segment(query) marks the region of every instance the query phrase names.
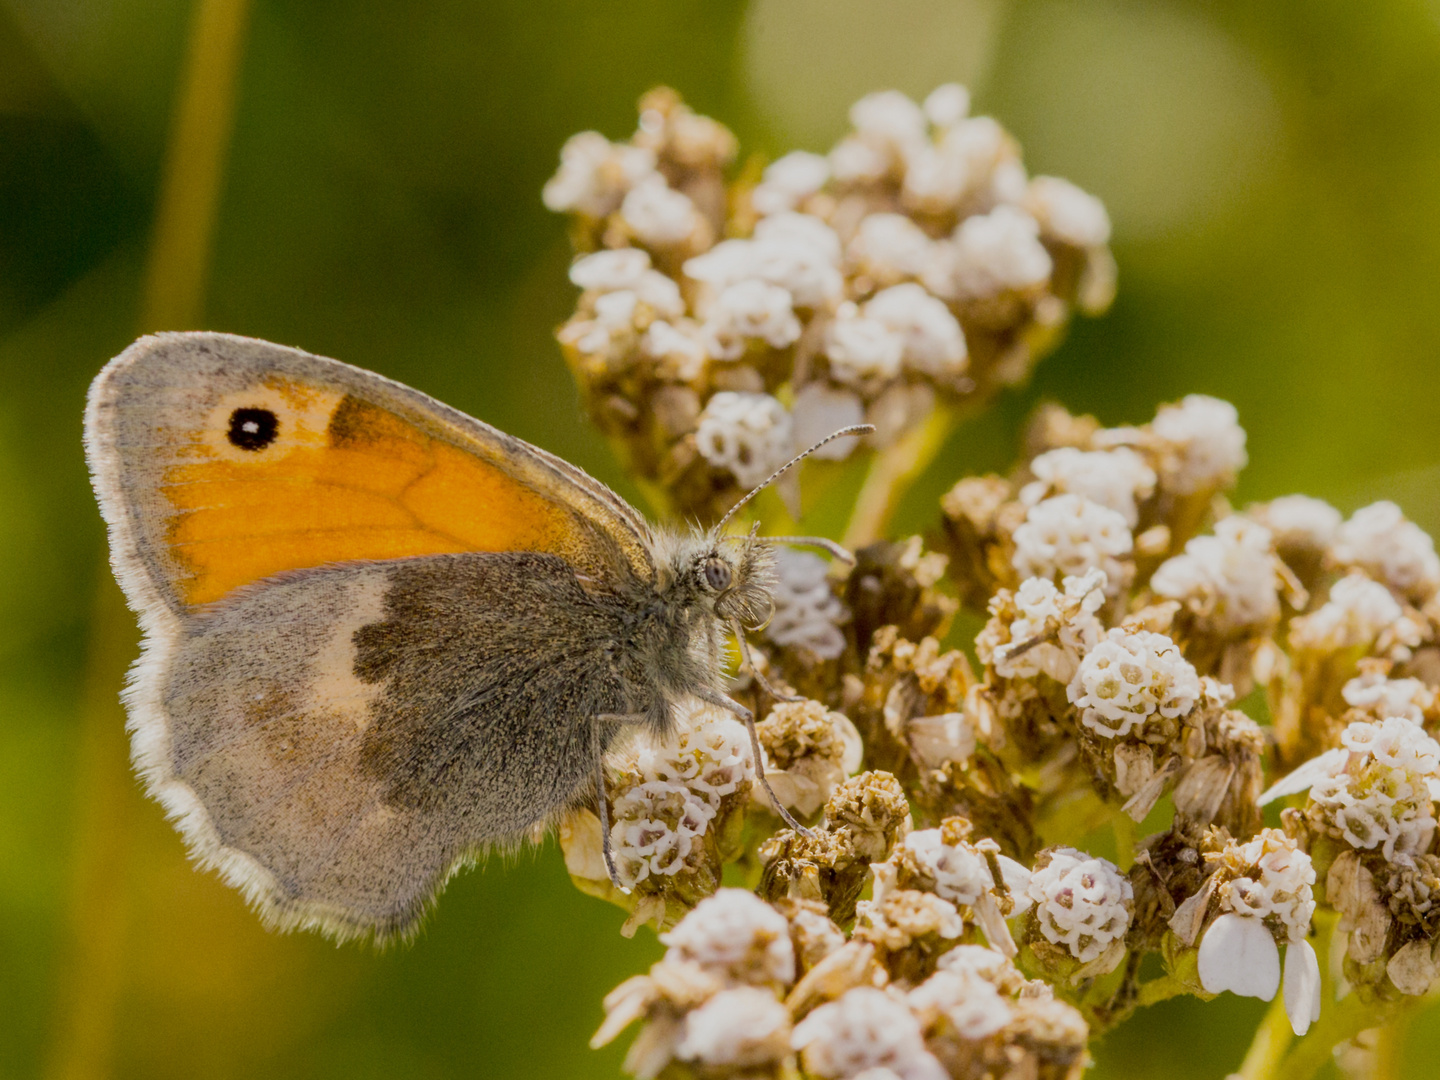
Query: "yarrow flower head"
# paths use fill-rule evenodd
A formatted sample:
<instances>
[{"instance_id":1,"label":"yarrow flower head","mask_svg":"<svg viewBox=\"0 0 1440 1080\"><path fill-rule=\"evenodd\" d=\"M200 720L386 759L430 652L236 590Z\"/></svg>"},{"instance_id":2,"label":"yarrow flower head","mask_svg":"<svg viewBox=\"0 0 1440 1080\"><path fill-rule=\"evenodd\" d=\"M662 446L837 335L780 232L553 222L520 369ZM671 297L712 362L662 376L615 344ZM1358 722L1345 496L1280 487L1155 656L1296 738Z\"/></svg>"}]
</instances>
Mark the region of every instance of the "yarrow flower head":
<instances>
[{"instance_id":1,"label":"yarrow flower head","mask_svg":"<svg viewBox=\"0 0 1440 1080\"><path fill-rule=\"evenodd\" d=\"M1125 588L1133 574L1133 565L1129 560L1133 547L1133 540L1125 516L1079 495L1065 494L1043 500L1030 508L1023 523L1013 532L1015 549L1012 564L1021 579L1082 575L1094 568L1105 572L1108 594L1115 595Z\"/></svg>"},{"instance_id":2,"label":"yarrow flower head","mask_svg":"<svg viewBox=\"0 0 1440 1080\"><path fill-rule=\"evenodd\" d=\"M948 1074L938 1060L926 1049L920 1024L904 1000L870 987L855 987L831 1003L819 1006L795 1027L791 1045L802 1053L807 1071L826 1080L850 1080L865 1075L884 1075L881 1069L902 1080L947 1080Z\"/></svg>"},{"instance_id":3,"label":"yarrow flower head","mask_svg":"<svg viewBox=\"0 0 1440 1080\"><path fill-rule=\"evenodd\" d=\"M875 894L878 901L895 889L920 889L935 893L936 897L971 911L993 949L1006 956L1013 956L1016 948L1004 918L1022 912L1029 904L1025 891L1031 876L1023 865L1001 854L992 840L968 841L972 826L963 818L947 818L939 828L912 831L884 865L875 868Z\"/></svg>"},{"instance_id":4,"label":"yarrow flower head","mask_svg":"<svg viewBox=\"0 0 1440 1080\"><path fill-rule=\"evenodd\" d=\"M1082 725L1103 738L1124 738L1156 718L1178 718L1190 712L1199 697L1202 685L1196 672L1170 638L1154 632L1116 628L1085 655L1066 693L1079 712Z\"/></svg>"},{"instance_id":5,"label":"yarrow flower head","mask_svg":"<svg viewBox=\"0 0 1440 1080\"><path fill-rule=\"evenodd\" d=\"M737 987L721 991L684 1017L682 1033L675 1051L676 1058L705 1066L745 1068L781 1061L790 1051L791 1024L788 1010L769 991L751 987Z\"/></svg>"},{"instance_id":6,"label":"yarrow flower head","mask_svg":"<svg viewBox=\"0 0 1440 1080\"><path fill-rule=\"evenodd\" d=\"M1308 855L1278 829L1266 829L1246 843L1229 842L1223 850L1209 855L1219 863L1213 893L1220 913L1206 931L1199 948L1198 971L1203 988L1212 994L1229 990L1240 995L1272 999L1282 983L1278 943L1287 945L1284 972L1285 1006L1295 1033L1302 1035L1320 1014L1320 982L1318 960L1307 938L1315 908L1312 890L1316 875Z\"/></svg>"},{"instance_id":7,"label":"yarrow flower head","mask_svg":"<svg viewBox=\"0 0 1440 1080\"><path fill-rule=\"evenodd\" d=\"M846 617L844 606L834 594L828 578L829 566L825 560L811 553L782 548L776 554L777 583L772 595L776 610L765 633L776 645L804 647L821 659L833 659L843 653L846 642L841 627Z\"/></svg>"},{"instance_id":8,"label":"yarrow flower head","mask_svg":"<svg viewBox=\"0 0 1440 1080\"><path fill-rule=\"evenodd\" d=\"M854 725L844 714L827 710L823 704L812 700L777 703L756 730L766 757L766 777L773 791L782 804L805 816L811 815L827 802L837 785L860 768L862 741ZM768 799L768 793L754 791L756 798Z\"/></svg>"},{"instance_id":9,"label":"yarrow flower head","mask_svg":"<svg viewBox=\"0 0 1440 1080\"><path fill-rule=\"evenodd\" d=\"M1138 523L1138 503L1151 496L1156 483L1156 474L1136 452L1123 446L1110 450L1086 451L1073 447L1062 447L1037 455L1030 463L1030 470L1037 479L1020 490L1020 500L1030 507L1051 495L1064 494L1077 495L1121 514L1130 529Z\"/></svg>"},{"instance_id":10,"label":"yarrow flower head","mask_svg":"<svg viewBox=\"0 0 1440 1080\"><path fill-rule=\"evenodd\" d=\"M1271 531L1277 548L1282 551L1304 549L1323 551L1329 548L1340 528L1343 519L1339 511L1323 500L1298 494L1280 497L1252 509L1250 513Z\"/></svg>"},{"instance_id":11,"label":"yarrow flower head","mask_svg":"<svg viewBox=\"0 0 1440 1080\"><path fill-rule=\"evenodd\" d=\"M1014 594L1000 593L990 602L991 623L976 644L983 659L988 659L996 673L1007 678L1029 678L1042 673L1066 685L1074 676L1083 655L1096 645L1105 634L1097 613L1105 604L1106 575L1099 569L1083 575L1066 577L1059 589L1050 578L1029 578Z\"/></svg>"},{"instance_id":12,"label":"yarrow flower head","mask_svg":"<svg viewBox=\"0 0 1440 1080\"><path fill-rule=\"evenodd\" d=\"M544 190L546 206L571 217L573 239L581 255L620 253L671 283L605 287L614 299L586 294L558 335L590 415L606 434L620 442L639 477L664 489L679 512L713 522L744 493L745 483L697 425L717 394L770 394L794 408L808 439L838 410L876 426L863 448L883 451L940 409L979 399L1025 376L1075 308L1096 314L1109 303L1114 281L1108 219L1100 202L1059 178L1028 178L1017 143L993 118L968 116L968 92L949 84L919 104L894 90L868 95L851 109L852 131L827 155L793 151L768 164L759 178L731 170L737 141L723 126L688 109L673 91L658 88L641 99L641 123L629 141L613 142L593 131L577 135L562 150L560 169ZM830 452L840 458L856 448L853 442Z\"/></svg>"},{"instance_id":13,"label":"yarrow flower head","mask_svg":"<svg viewBox=\"0 0 1440 1080\"><path fill-rule=\"evenodd\" d=\"M779 401L767 394L725 392L714 395L700 415L695 437L696 445L701 455L715 467L730 472L746 488L759 484L788 459L793 447L790 416Z\"/></svg>"},{"instance_id":14,"label":"yarrow flower head","mask_svg":"<svg viewBox=\"0 0 1440 1080\"><path fill-rule=\"evenodd\" d=\"M1436 826L1431 785L1440 786L1440 746L1410 719L1397 716L1374 722L1351 723L1341 735L1344 759L1328 758L1329 774L1318 776L1311 785L1306 817L1318 828L1357 849L1379 849L1390 862L1429 850Z\"/></svg>"},{"instance_id":15,"label":"yarrow flower head","mask_svg":"<svg viewBox=\"0 0 1440 1080\"><path fill-rule=\"evenodd\" d=\"M943 499L941 528L906 542L886 537L887 515L960 411L1026 377L1073 312L1107 305L1116 282L1105 206L1064 179L1028 176L1016 140L951 84L919 103L890 90L857 101L848 134L826 155L798 152L739 170L735 137L663 89L645 96L638 131L621 143L587 132L568 142L544 199L569 217L577 306L558 336L588 412L656 503L704 528L797 453L842 427L870 424L867 434L828 443L776 483L790 517L838 522L836 494L860 489L845 532L854 560L777 550L771 621L745 618L733 701L716 703L720 682L690 681L704 698L666 739L642 730L607 749L603 772L558 825L575 884L664 931L665 957L609 995L597 1045L640 1021L625 1067L641 1080L672 1074L715 1080L803 1075L814 1080L928 1080L988 1076L1075 1080L1085 1066L1090 1021L1108 1026L1156 989L1282 998L1297 1034L1316 1020L1322 994L1312 935L1317 867L1337 926L1335 955L1358 1003L1424 995L1440 978L1440 858L1436 848L1440 712L1440 566L1432 540L1388 501L1344 519L1329 504L1297 494L1231 513L1223 498L1247 460L1246 435L1232 404L1196 394L1160 407L1150 422L1112 428L1049 404L1025 427L1022 457L1006 472L959 479ZM1094 827L1091 815L1116 823L1116 865L1064 844ZM719 676L728 646L720 624L695 637L692 661ZM990 615L971 655L946 640L960 611ZM1132 830L1170 793L1174 819L1136 845ZM1262 828L1264 802L1309 793L1283 812L1284 830ZM728 864L754 879L755 892L719 887ZM1269 750L1287 775L1261 794ZM1268 728L1252 719L1253 686L1264 688ZM723 542L753 558L741 520ZM724 622L725 590L707 599ZM654 712L642 699L615 708Z\"/></svg>"},{"instance_id":16,"label":"yarrow flower head","mask_svg":"<svg viewBox=\"0 0 1440 1080\"><path fill-rule=\"evenodd\" d=\"M1440 589L1440 557L1436 554L1433 541L1420 527L1407 519L1395 502L1381 501L1359 510L1339 528L1330 554L1335 564L1344 568L1355 567L1418 604L1422 604Z\"/></svg>"},{"instance_id":17,"label":"yarrow flower head","mask_svg":"<svg viewBox=\"0 0 1440 1080\"><path fill-rule=\"evenodd\" d=\"M689 962L731 983L759 986L788 984L795 978L795 959L788 923L783 915L752 893L742 889L726 888L703 900L672 929L661 936L661 941L670 948L666 958Z\"/></svg>"},{"instance_id":18,"label":"yarrow flower head","mask_svg":"<svg viewBox=\"0 0 1440 1080\"><path fill-rule=\"evenodd\" d=\"M1238 412L1230 403L1202 395L1188 395L1177 405L1162 406L1151 425L1152 432L1169 445L1163 480L1169 489L1185 495L1229 486L1248 462L1245 431L1238 425Z\"/></svg>"},{"instance_id":19,"label":"yarrow flower head","mask_svg":"<svg viewBox=\"0 0 1440 1080\"><path fill-rule=\"evenodd\" d=\"M1437 698L1435 690L1418 678L1388 678L1382 671L1367 671L1342 686L1342 698L1351 708L1369 714L1370 719L1381 720L1392 717L1402 717L1422 727L1436 712Z\"/></svg>"},{"instance_id":20,"label":"yarrow flower head","mask_svg":"<svg viewBox=\"0 0 1440 1080\"><path fill-rule=\"evenodd\" d=\"M742 724L726 714L708 710L696 713L690 726L680 727L671 743L639 745L622 784L617 786L611 809L611 849L622 883L630 889L650 878L663 879L694 868L704 856L703 841L726 798L748 791L754 773L749 736ZM580 875L603 879L603 867Z\"/></svg>"},{"instance_id":21,"label":"yarrow flower head","mask_svg":"<svg viewBox=\"0 0 1440 1080\"><path fill-rule=\"evenodd\" d=\"M1105 971L1112 970L1123 954L1123 939L1130 925L1134 900L1133 887L1111 862L1062 846L1040 854L1025 891L1033 906L1034 924L1046 942L1064 948L1073 959L1085 965L1100 960Z\"/></svg>"},{"instance_id":22,"label":"yarrow flower head","mask_svg":"<svg viewBox=\"0 0 1440 1080\"><path fill-rule=\"evenodd\" d=\"M1011 1022L1013 1011L1008 1001L992 983L962 967L937 972L908 994L908 1003L911 1009L921 1017L932 1016L943 1017L953 1032L962 1039L973 1040L983 1039L1000 1031Z\"/></svg>"},{"instance_id":23,"label":"yarrow flower head","mask_svg":"<svg viewBox=\"0 0 1440 1080\"><path fill-rule=\"evenodd\" d=\"M1419 643L1420 631L1408 619L1404 610L1385 586L1357 572L1352 572L1334 583L1325 604L1309 614L1296 619L1291 623L1290 640L1293 648L1321 654L1356 648L1369 650L1385 639L1392 639L1402 647Z\"/></svg>"},{"instance_id":24,"label":"yarrow flower head","mask_svg":"<svg viewBox=\"0 0 1440 1080\"><path fill-rule=\"evenodd\" d=\"M1216 523L1213 536L1196 537L1188 542L1184 553L1163 563L1151 578L1151 588L1158 597L1180 601L1212 631L1221 635L1266 630L1279 620L1280 612L1276 564L1270 531L1243 517L1231 516Z\"/></svg>"},{"instance_id":25,"label":"yarrow flower head","mask_svg":"<svg viewBox=\"0 0 1440 1080\"><path fill-rule=\"evenodd\" d=\"M616 209L626 192L635 184L654 173L657 158L649 149L621 144L613 144L598 132L586 131L571 137L561 150L561 166L556 175L545 186L543 197L546 206L553 211L573 211L594 218L600 218Z\"/></svg>"}]
</instances>

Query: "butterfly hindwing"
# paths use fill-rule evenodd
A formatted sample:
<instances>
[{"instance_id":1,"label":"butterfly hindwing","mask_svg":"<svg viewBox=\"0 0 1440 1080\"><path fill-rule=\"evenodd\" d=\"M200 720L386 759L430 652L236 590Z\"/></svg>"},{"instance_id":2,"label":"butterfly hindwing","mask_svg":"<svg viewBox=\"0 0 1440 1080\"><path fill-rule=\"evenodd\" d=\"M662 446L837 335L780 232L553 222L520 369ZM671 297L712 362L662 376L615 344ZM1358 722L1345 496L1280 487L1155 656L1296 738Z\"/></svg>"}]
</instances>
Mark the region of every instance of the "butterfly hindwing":
<instances>
[{"instance_id":1,"label":"butterfly hindwing","mask_svg":"<svg viewBox=\"0 0 1440 1080\"><path fill-rule=\"evenodd\" d=\"M415 922L451 871L486 846L511 843L573 801L594 773L593 720L630 705L606 649L623 628L623 605L587 594L565 563L552 555L481 553L351 564L301 571L235 594L200 613L155 678L160 707L171 719L169 755L175 774L156 788L172 809L194 817L196 851L248 892L269 921L283 926L317 925L340 936L404 933Z\"/></svg>"}]
</instances>

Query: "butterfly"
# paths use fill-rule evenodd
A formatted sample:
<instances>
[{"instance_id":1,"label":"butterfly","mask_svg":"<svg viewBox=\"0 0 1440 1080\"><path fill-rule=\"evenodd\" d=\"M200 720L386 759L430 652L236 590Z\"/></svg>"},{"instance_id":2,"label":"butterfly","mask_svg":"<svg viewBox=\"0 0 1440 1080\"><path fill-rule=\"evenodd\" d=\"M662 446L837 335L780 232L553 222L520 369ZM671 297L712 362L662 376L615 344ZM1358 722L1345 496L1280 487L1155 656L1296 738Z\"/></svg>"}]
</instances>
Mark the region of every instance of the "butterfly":
<instances>
[{"instance_id":1,"label":"butterfly","mask_svg":"<svg viewBox=\"0 0 1440 1080\"><path fill-rule=\"evenodd\" d=\"M709 530L654 528L622 498L577 467L395 382L343 363L262 341L215 332L143 337L103 369L90 387L84 440L94 486L109 532L113 570L144 630L144 645L124 691L134 762L149 792L172 816L194 859L240 889L270 926L384 940L412 932L449 877L489 848L512 846L567 811L592 803L599 811L611 878L603 762L615 740L634 728L659 739L672 732L681 703L696 700L731 711L749 725L760 781L765 779L751 711L729 697L721 656L725 635L760 626L772 610L773 543L828 541L724 534L725 520Z\"/></svg>"}]
</instances>

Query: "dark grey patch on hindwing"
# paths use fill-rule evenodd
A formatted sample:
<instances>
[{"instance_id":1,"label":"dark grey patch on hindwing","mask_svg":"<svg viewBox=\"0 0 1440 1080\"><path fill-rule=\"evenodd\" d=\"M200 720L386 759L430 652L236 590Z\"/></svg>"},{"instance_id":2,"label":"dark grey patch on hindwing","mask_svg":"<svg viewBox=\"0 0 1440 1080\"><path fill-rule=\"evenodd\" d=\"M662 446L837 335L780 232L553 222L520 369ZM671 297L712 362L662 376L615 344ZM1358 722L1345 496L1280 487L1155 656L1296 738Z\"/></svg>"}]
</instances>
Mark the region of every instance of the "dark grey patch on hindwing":
<instances>
[{"instance_id":1,"label":"dark grey patch on hindwing","mask_svg":"<svg viewBox=\"0 0 1440 1080\"><path fill-rule=\"evenodd\" d=\"M395 566L386 600L386 618L356 631L356 675L364 682L384 684L383 696L372 705L373 722L364 735L361 762L365 774L383 786L392 806L472 820L490 836L515 835L570 802L594 772L589 722L599 714L632 711L614 658L632 619L622 601L587 594L565 562L556 556L522 553L435 556Z\"/></svg>"},{"instance_id":2,"label":"dark grey patch on hindwing","mask_svg":"<svg viewBox=\"0 0 1440 1080\"><path fill-rule=\"evenodd\" d=\"M423 557L293 572L239 591L198 614L175 656L164 692L174 769L202 801L222 844L248 854L274 878L274 896L264 898L278 913L319 911L358 930L390 935L411 928L454 865L488 843L512 841L531 825L585 796L593 774L592 717L655 707L625 689L612 654L633 616L633 601L587 595L563 559L528 552Z\"/></svg>"}]
</instances>

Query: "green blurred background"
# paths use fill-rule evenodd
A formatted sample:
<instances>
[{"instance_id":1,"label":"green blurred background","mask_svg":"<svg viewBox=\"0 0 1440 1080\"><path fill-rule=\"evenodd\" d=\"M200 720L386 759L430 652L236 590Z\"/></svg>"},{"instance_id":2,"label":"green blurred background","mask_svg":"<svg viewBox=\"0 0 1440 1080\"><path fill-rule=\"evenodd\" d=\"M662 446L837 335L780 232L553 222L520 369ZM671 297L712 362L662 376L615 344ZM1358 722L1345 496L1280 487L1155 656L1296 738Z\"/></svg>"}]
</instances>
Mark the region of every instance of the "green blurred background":
<instances>
[{"instance_id":1,"label":"green blurred background","mask_svg":"<svg viewBox=\"0 0 1440 1080\"><path fill-rule=\"evenodd\" d=\"M584 425L551 333L573 304L564 227L538 200L565 136L587 127L627 136L637 95L663 81L736 130L746 150L827 149L859 94L891 85L917 95L957 78L1022 140L1032 171L1064 175L1102 196L1113 215L1121 292L1107 318L1079 324L1033 381L958 435L902 511L904 525L923 527L938 492L961 473L1005 466L1025 414L1045 395L1111 422L1146 420L1157 402L1198 390L1235 401L1251 439L1241 501L1306 490L1348 510L1386 495L1433 532L1440 529L1436 315L1440 297L1440 0L1046 0L807 0L591 2L543 0L251 1L203 307L178 324L144 325L166 307L144 301L154 215L195 6L190 0L0 0L0 1075L20 1077L616 1077L622 1048L587 1050L606 990L659 955L653 935L620 939L621 913L570 889L554 845L456 880L419 941L384 953L263 932L235 893L187 867L179 840L129 776L115 693L135 643L130 619L119 616L79 444L86 383L142 329L218 328L290 343L392 375L575 461L633 496L598 437ZM1237 1065L1263 1004L1227 998L1208 1005L1180 1001L1143 1013L1099 1047L1097 1077L1219 1077ZM1434 1013L1411 1029L1409 1077L1436 1076L1440 1038Z\"/></svg>"}]
</instances>

